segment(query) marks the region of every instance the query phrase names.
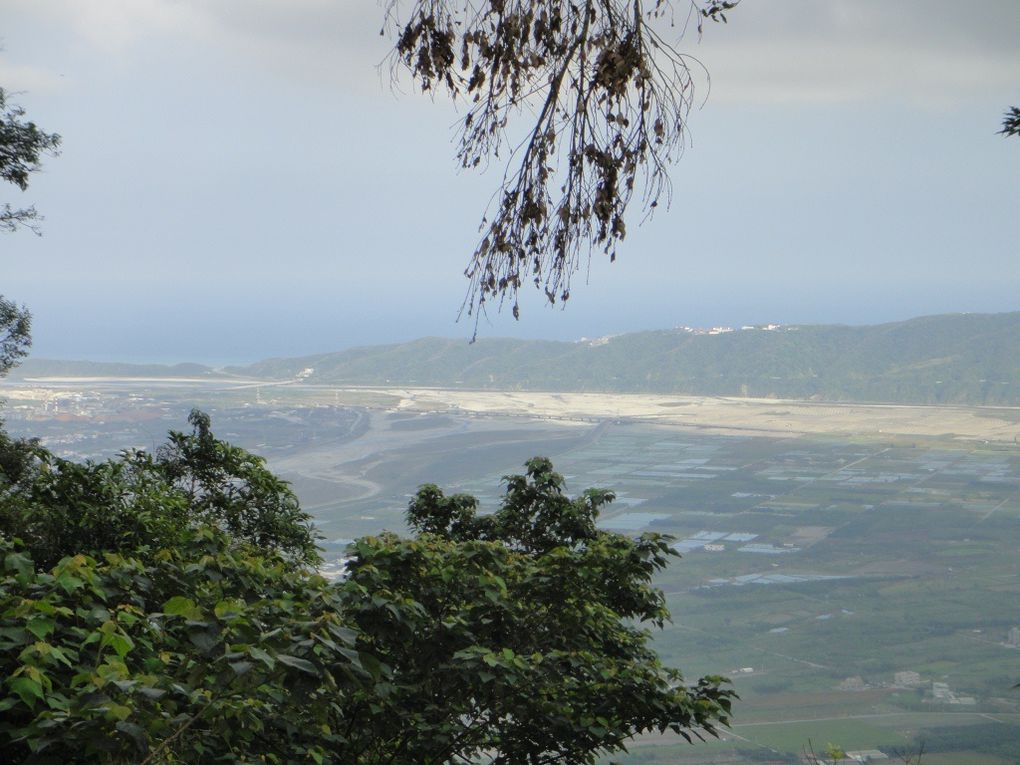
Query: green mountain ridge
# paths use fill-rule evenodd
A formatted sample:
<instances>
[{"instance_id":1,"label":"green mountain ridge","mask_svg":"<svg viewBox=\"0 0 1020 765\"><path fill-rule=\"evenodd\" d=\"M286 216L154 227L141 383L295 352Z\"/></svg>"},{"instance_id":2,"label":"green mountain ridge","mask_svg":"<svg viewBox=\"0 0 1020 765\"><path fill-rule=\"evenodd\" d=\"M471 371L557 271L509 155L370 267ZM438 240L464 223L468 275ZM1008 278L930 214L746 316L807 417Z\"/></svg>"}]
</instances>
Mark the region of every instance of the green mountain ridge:
<instances>
[{"instance_id":1,"label":"green mountain ridge","mask_svg":"<svg viewBox=\"0 0 1020 765\"><path fill-rule=\"evenodd\" d=\"M484 389L643 393L790 398L823 401L916 404L1020 405L1020 312L997 314L947 314L869 326L821 325L785 326L770 330L760 328L710 334L679 329L640 332L578 342L520 340L501 338L481 339L472 345L463 339L425 338L399 344L363 347L303 357L270 359L246 366L228 367L219 373L271 380L301 379L307 383L341 385L404 385Z\"/></svg>"},{"instance_id":2,"label":"green mountain ridge","mask_svg":"<svg viewBox=\"0 0 1020 765\"><path fill-rule=\"evenodd\" d=\"M740 330L717 334L700 334L680 329L633 333L586 342L570 342L482 339L472 345L462 340L425 338L402 344L368 347L292 359L272 359L229 371L273 379L288 379L308 370L307 381L320 384L453 386L486 389L662 393L922 404L1020 405L1020 312L1001 314L948 314L872 326L810 325Z\"/></svg>"}]
</instances>

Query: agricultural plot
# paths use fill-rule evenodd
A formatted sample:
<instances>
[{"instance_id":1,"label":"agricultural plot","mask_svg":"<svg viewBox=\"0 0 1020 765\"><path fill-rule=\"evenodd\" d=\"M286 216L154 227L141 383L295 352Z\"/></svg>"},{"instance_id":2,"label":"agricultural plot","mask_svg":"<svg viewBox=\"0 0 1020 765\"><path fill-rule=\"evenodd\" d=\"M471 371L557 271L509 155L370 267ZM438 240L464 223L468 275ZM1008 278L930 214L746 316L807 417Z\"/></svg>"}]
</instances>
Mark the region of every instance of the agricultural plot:
<instances>
[{"instance_id":1,"label":"agricultural plot","mask_svg":"<svg viewBox=\"0 0 1020 765\"><path fill-rule=\"evenodd\" d=\"M657 649L691 679L711 672L730 676L740 696L733 730L720 741L696 748L662 736L641 740L625 762L748 762L795 757L810 740L856 749L907 750L937 730L957 731L963 750L931 751L929 762L1008 765L1000 739L1016 738L1020 719L1020 647L1007 644L1010 627L1020 626L1020 447L1011 444L896 437L876 439L816 435L793 437L726 435L670 426L612 420L571 422L521 416L405 411L392 406L398 398L371 391L357 407L330 404L328 391L278 391L267 404L256 389L236 389L110 391L47 410L15 400L5 414L12 433L37 434L72 457L100 456L124 445L151 448L169 427L181 428L192 402L212 412L216 433L267 456L270 466L290 479L306 507L315 515L331 558L340 558L349 539L385 528L401 530L409 497L425 481L477 496L484 511L498 506L501 478L538 453L552 458L574 494L592 486L614 489L618 496L600 519L604 527L629 534L651 531L670 534L680 558L658 578L675 620L657 637Z\"/></svg>"}]
</instances>

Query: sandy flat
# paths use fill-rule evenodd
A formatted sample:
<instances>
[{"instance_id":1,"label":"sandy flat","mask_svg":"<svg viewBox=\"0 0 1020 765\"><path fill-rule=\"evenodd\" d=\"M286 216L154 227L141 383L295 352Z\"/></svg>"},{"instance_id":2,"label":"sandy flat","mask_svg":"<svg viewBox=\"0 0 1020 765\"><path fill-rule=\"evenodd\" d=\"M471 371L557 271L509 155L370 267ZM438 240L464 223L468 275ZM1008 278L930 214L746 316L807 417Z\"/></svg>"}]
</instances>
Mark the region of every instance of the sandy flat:
<instances>
[{"instance_id":1,"label":"sandy flat","mask_svg":"<svg viewBox=\"0 0 1020 765\"><path fill-rule=\"evenodd\" d=\"M417 388L376 388L400 399L399 408L412 411L455 412L477 415L505 415L580 421L614 419L683 427L713 433L776 435L781 434L835 434L853 436L888 436L895 435L1009 442L1020 442L1020 408L908 406L902 405L817 403L789 400L653 395L475 391Z\"/></svg>"},{"instance_id":2,"label":"sandy flat","mask_svg":"<svg viewBox=\"0 0 1020 765\"><path fill-rule=\"evenodd\" d=\"M479 416L519 416L579 423L607 420L633 421L686 428L709 433L777 436L810 434L870 437L906 436L1020 443L1020 407L917 406L888 404L854 404L810 402L796 400L679 396L647 394L564 393L369 386L340 388L289 381L277 384L287 386L294 394L295 403L305 395L328 393L332 402L358 406L365 405L365 393L379 393L395 399L397 408L407 411L457 413ZM44 400L67 392L60 389L73 379L0 384L4 398ZM221 379L154 379L104 378L102 382L141 387L155 383L189 384L198 387L229 382ZM232 379L229 384L240 388L256 382ZM73 377L75 385L100 381ZM272 383L256 383L269 388Z\"/></svg>"}]
</instances>

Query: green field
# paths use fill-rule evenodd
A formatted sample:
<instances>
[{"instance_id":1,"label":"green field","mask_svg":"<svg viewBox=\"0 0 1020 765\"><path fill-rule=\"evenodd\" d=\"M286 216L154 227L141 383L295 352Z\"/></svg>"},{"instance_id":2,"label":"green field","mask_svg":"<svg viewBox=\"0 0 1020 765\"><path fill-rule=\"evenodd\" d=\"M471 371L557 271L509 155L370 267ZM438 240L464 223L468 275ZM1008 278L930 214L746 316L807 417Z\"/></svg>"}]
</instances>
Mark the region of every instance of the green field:
<instances>
[{"instance_id":1,"label":"green field","mask_svg":"<svg viewBox=\"0 0 1020 765\"><path fill-rule=\"evenodd\" d=\"M574 493L590 486L612 487L619 495L601 522L626 533L657 531L673 535L683 554L659 579L675 621L657 636L657 649L691 679L710 672L730 676L739 694L732 731L721 741L691 746L669 738L641 740L621 763L744 762L796 756L809 742L888 752L915 750L929 739L957 751L928 750L927 765L1015 765L1020 726L1020 647L1005 645L1009 628L1020 625L1020 445L896 438L882 441L817 437L776 438L723 436L641 424L571 424L515 418L473 418L457 413L421 416L389 410L386 395L366 393L365 408L330 406L328 392L274 391L271 404L267 390L205 388L84 392L82 412L13 400L6 413L11 432L43 435L53 447L73 457L108 454L126 446L156 444L167 427L180 427L192 402L210 410L217 434L267 455L271 467L281 470L313 513L333 555L342 555L345 540L385 528L400 530L408 498L423 481L474 494L489 508L498 502L501 478L535 454L550 456ZM916 672L916 682L897 688L895 673Z\"/></svg>"}]
</instances>

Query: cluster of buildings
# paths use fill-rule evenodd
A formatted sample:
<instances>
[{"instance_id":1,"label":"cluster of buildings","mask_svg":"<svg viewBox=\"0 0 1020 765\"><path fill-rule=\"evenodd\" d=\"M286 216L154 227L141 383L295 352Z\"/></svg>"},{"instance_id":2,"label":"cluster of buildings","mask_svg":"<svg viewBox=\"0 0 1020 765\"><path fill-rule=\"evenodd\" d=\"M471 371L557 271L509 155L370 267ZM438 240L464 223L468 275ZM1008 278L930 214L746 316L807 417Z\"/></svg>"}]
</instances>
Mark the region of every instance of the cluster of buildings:
<instances>
[{"instance_id":1,"label":"cluster of buildings","mask_svg":"<svg viewBox=\"0 0 1020 765\"><path fill-rule=\"evenodd\" d=\"M928 703L961 706L977 706L977 701L976 697L961 695L952 690L948 683L932 681L925 694L925 699ZM877 687L886 687L906 689L918 689L929 685L917 671L900 671L895 673L892 684L879 683ZM839 691L860 691L867 690L876 686L869 683L860 676L853 676L845 679L836 686Z\"/></svg>"},{"instance_id":2,"label":"cluster of buildings","mask_svg":"<svg viewBox=\"0 0 1020 765\"><path fill-rule=\"evenodd\" d=\"M737 331L775 331L796 329L794 327L773 323L759 325L742 325L739 329L729 326L695 327L684 325L675 325L672 331L695 335L718 335L730 333ZM614 334L595 338L582 337L576 342L586 344L592 347L596 347L608 344L612 339L620 335Z\"/></svg>"},{"instance_id":3,"label":"cluster of buildings","mask_svg":"<svg viewBox=\"0 0 1020 765\"><path fill-rule=\"evenodd\" d=\"M607 345L611 340L620 335L615 334L598 337L593 339L586 337L581 337L577 342L582 344L586 344L592 347L597 347Z\"/></svg>"},{"instance_id":4,"label":"cluster of buildings","mask_svg":"<svg viewBox=\"0 0 1020 765\"><path fill-rule=\"evenodd\" d=\"M847 762L866 763L876 761L889 760L889 756L881 751L876 749L869 750L849 751L845 752Z\"/></svg>"},{"instance_id":5,"label":"cluster of buildings","mask_svg":"<svg viewBox=\"0 0 1020 765\"><path fill-rule=\"evenodd\" d=\"M893 686L900 688L916 688L921 686L924 682L919 673L912 671L901 671L894 674L894 679Z\"/></svg>"},{"instance_id":6,"label":"cluster of buildings","mask_svg":"<svg viewBox=\"0 0 1020 765\"><path fill-rule=\"evenodd\" d=\"M931 687L931 701L935 703L952 705L975 706L978 700L975 697L959 695L953 691L947 683L937 682L933 681Z\"/></svg>"},{"instance_id":7,"label":"cluster of buildings","mask_svg":"<svg viewBox=\"0 0 1020 765\"><path fill-rule=\"evenodd\" d=\"M674 326L675 331L696 335L716 335L730 333L737 331L733 327L725 326L715 326L706 328L694 327L683 325ZM739 328L742 331L758 330L761 331L776 331L782 329L791 329L779 324L770 323L762 325L744 325Z\"/></svg>"}]
</instances>

